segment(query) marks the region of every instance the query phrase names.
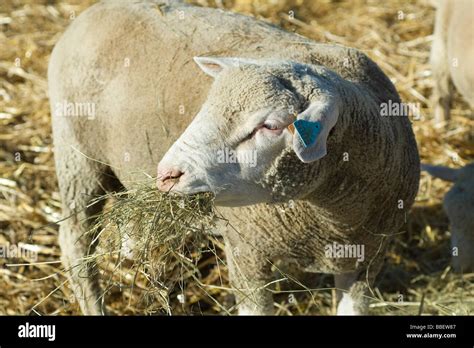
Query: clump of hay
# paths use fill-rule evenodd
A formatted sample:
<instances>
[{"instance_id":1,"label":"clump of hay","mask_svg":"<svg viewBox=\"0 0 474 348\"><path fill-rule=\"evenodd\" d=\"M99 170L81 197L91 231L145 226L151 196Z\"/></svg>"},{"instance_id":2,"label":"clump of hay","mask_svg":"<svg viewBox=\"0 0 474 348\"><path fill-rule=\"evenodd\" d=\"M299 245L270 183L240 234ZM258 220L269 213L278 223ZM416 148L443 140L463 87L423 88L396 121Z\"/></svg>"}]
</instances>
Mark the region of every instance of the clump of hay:
<instances>
[{"instance_id":1,"label":"clump of hay","mask_svg":"<svg viewBox=\"0 0 474 348\"><path fill-rule=\"evenodd\" d=\"M105 282L104 296L113 288L128 289L133 292L136 287L141 294L141 304L147 313L163 312L172 313L168 297L178 283L183 288L187 280L200 278L197 264L204 252L209 252L207 236L213 228L218 217L213 205L214 197L213 193L202 193L194 195L174 195L160 192L155 188L148 186L142 186L132 190L101 197L95 201L111 198L115 201L106 206L102 214L95 217L95 222L89 233L94 235L93 243L99 245L92 259L88 258L85 262L97 262L103 270L109 270L108 278ZM180 302L185 302L185 295L182 293L177 296Z\"/></svg>"}]
</instances>

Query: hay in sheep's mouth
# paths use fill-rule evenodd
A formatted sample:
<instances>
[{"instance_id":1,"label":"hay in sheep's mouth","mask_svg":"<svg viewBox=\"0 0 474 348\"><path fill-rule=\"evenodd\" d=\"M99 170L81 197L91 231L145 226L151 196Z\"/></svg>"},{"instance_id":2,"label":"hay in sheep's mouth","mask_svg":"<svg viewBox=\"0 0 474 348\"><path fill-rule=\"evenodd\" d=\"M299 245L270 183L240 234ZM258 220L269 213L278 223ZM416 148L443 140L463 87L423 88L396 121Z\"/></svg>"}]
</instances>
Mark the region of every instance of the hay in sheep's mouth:
<instances>
[{"instance_id":1,"label":"hay in sheep's mouth","mask_svg":"<svg viewBox=\"0 0 474 348\"><path fill-rule=\"evenodd\" d=\"M105 296L114 288L134 290L139 289L145 310L150 313L162 312L171 313L168 297L178 283L182 288L187 279L195 279L198 275L197 263L204 251L209 251L207 237L217 217L214 207L214 195L208 192L191 195L174 195L160 192L150 186L143 186L130 191L100 197L98 200L112 198L113 202L109 202L100 215L95 217L94 226L88 231L94 236L93 243L98 245L93 260L89 259L85 262L96 261L102 270L106 269L108 277L103 284Z\"/></svg>"}]
</instances>

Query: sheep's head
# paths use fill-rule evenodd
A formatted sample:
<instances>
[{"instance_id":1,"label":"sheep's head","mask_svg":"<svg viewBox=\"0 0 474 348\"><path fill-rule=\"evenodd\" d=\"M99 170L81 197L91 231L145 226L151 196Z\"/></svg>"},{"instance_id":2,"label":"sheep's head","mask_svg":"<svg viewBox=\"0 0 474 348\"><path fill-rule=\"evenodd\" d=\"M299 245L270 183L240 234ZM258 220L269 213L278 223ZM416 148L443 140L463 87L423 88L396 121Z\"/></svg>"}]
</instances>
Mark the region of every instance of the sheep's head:
<instances>
[{"instance_id":1,"label":"sheep's head","mask_svg":"<svg viewBox=\"0 0 474 348\"><path fill-rule=\"evenodd\" d=\"M455 271L460 272L474 272L474 222L473 218L474 212L474 162L461 168L457 169L441 166L437 166L422 164L421 168L435 177L454 183L454 184L444 197L443 204L444 209L449 219L451 227L452 264Z\"/></svg>"},{"instance_id":2,"label":"sheep's head","mask_svg":"<svg viewBox=\"0 0 474 348\"><path fill-rule=\"evenodd\" d=\"M304 196L310 192L313 179L303 175L302 170L314 165L326 155L329 132L335 126L342 108L340 96L334 82L335 74L323 67L289 62L266 60L251 60L235 58L195 58L196 63L206 73L214 78L207 100L186 130L172 146L158 165L158 186L160 190L189 194L211 190L216 196L216 204L231 206L248 205L258 203L283 201Z\"/></svg>"},{"instance_id":3,"label":"sheep's head","mask_svg":"<svg viewBox=\"0 0 474 348\"><path fill-rule=\"evenodd\" d=\"M474 162L462 168L458 169L445 168L452 173L451 178L454 184L444 197L443 203L444 209L450 221L451 229L451 243L453 255L452 262L454 270L458 272L474 272L474 172Z\"/></svg>"}]
</instances>

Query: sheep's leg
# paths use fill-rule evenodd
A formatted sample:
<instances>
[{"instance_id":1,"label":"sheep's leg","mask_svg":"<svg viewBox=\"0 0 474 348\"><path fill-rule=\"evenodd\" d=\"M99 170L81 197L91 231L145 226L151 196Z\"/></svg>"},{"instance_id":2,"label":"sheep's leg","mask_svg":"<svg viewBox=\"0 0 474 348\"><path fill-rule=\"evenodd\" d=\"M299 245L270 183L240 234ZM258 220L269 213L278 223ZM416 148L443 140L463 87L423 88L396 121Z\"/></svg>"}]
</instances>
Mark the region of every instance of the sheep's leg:
<instances>
[{"instance_id":1,"label":"sheep's leg","mask_svg":"<svg viewBox=\"0 0 474 348\"><path fill-rule=\"evenodd\" d=\"M368 290L367 280L358 280L359 272L349 273L335 275L335 286L337 290L338 303L337 310L337 315L363 315L367 313L368 309L368 300L367 296Z\"/></svg>"},{"instance_id":2,"label":"sheep's leg","mask_svg":"<svg viewBox=\"0 0 474 348\"><path fill-rule=\"evenodd\" d=\"M438 10L435 27L434 39L431 52L430 61L432 69L432 75L434 83L433 93L434 115L435 122L438 124L449 120L450 116L450 110L453 88L450 76L450 63L448 58L448 54L446 42L446 19L442 11Z\"/></svg>"},{"instance_id":3,"label":"sheep's leg","mask_svg":"<svg viewBox=\"0 0 474 348\"><path fill-rule=\"evenodd\" d=\"M87 315L97 315L104 314L100 301L100 287L98 281L98 271L94 261L84 262L86 258L94 252L96 245L92 245L93 237L90 233L86 233L93 223L93 216L102 210L103 202L91 204L95 197L103 193L102 187L105 182L105 168L74 150L62 149L56 153L56 162L59 186L62 202L64 221L60 222L59 237L59 243L61 248L63 265L67 271L71 287L83 313Z\"/></svg>"},{"instance_id":4,"label":"sheep's leg","mask_svg":"<svg viewBox=\"0 0 474 348\"><path fill-rule=\"evenodd\" d=\"M267 288L268 283L272 280L270 265L267 260L260 260L257 255L250 252L246 252L245 248L233 247L226 240L226 255L228 266L230 282L235 292L235 296L239 315L273 315L273 298L272 294Z\"/></svg>"},{"instance_id":5,"label":"sheep's leg","mask_svg":"<svg viewBox=\"0 0 474 348\"><path fill-rule=\"evenodd\" d=\"M457 253L454 255L452 255L452 265L455 272L460 273L465 273L474 272L474 235L472 230L468 228L467 223L465 227L464 226L459 227L451 223L451 250L455 250L456 247ZM451 218L452 221L456 221L455 220Z\"/></svg>"}]
</instances>

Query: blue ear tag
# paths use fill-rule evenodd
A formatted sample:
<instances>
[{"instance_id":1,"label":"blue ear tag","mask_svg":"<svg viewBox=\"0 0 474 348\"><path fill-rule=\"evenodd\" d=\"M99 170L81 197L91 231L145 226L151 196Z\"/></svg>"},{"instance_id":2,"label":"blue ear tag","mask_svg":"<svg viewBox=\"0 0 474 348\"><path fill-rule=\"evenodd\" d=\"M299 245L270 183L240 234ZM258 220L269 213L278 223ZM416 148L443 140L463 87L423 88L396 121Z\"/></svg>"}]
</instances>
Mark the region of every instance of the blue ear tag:
<instances>
[{"instance_id":1,"label":"blue ear tag","mask_svg":"<svg viewBox=\"0 0 474 348\"><path fill-rule=\"evenodd\" d=\"M321 130L321 125L320 121L314 122L303 120L296 120L293 124L295 130L304 146L306 147L310 146L314 144Z\"/></svg>"}]
</instances>

